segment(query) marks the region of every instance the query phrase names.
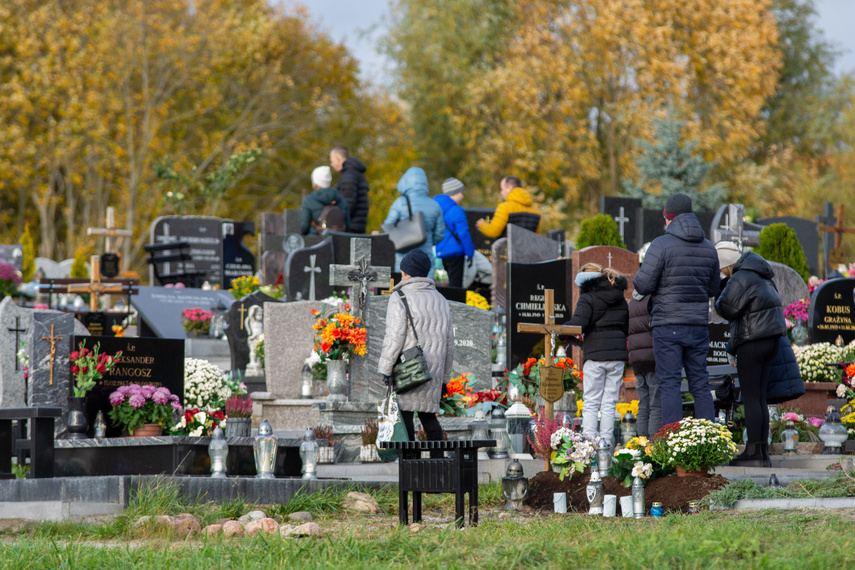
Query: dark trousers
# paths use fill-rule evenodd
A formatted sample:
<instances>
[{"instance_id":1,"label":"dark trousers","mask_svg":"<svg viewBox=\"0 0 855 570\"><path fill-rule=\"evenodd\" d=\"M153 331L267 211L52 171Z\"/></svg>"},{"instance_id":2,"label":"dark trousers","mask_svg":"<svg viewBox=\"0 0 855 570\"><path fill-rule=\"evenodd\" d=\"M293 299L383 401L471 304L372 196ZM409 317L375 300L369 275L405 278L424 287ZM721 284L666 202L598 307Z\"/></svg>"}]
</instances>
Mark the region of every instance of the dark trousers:
<instances>
[{"instance_id":1,"label":"dark trousers","mask_svg":"<svg viewBox=\"0 0 855 570\"><path fill-rule=\"evenodd\" d=\"M737 348L737 368L739 376L740 388L744 405L748 442L755 443L764 443L768 441L769 431L769 415L766 398L766 394L770 372L770 366L778 351L779 336L741 343Z\"/></svg>"},{"instance_id":2,"label":"dark trousers","mask_svg":"<svg viewBox=\"0 0 855 570\"><path fill-rule=\"evenodd\" d=\"M419 418L426 433L428 441L443 441L443 431L438 421L436 414L423 412L419 412ZM409 441L415 441L414 412L412 411L399 410L403 422L407 432ZM444 454L441 450L431 450L430 454L432 458L442 458Z\"/></svg>"},{"instance_id":3,"label":"dark trousers","mask_svg":"<svg viewBox=\"0 0 855 570\"><path fill-rule=\"evenodd\" d=\"M462 287L463 280L465 256L454 256L442 258L443 266L448 274L448 287Z\"/></svg>"},{"instance_id":4,"label":"dark trousers","mask_svg":"<svg viewBox=\"0 0 855 570\"><path fill-rule=\"evenodd\" d=\"M660 380L660 390L662 405L662 424L666 425L679 421L683 418L681 390L682 370L685 369L689 389L694 398L694 418L713 420L715 415L713 399L710 392L706 359L709 348L709 331L706 326L664 325L654 327L652 331L656 369L656 373Z\"/></svg>"}]
</instances>

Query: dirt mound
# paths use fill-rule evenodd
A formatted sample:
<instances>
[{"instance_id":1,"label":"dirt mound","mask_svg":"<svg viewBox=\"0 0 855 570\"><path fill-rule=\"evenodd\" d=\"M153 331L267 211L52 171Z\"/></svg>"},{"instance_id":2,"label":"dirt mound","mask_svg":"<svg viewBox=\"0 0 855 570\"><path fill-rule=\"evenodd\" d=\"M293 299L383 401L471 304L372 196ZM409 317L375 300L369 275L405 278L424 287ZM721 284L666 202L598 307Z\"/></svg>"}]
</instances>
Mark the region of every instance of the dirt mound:
<instances>
[{"instance_id":1,"label":"dirt mound","mask_svg":"<svg viewBox=\"0 0 855 570\"><path fill-rule=\"evenodd\" d=\"M679 477L672 475L649 481L645 487L645 504L648 512L654 502L661 502L665 512L688 512L688 502L705 498L711 492L727 485L729 481L721 476L697 477ZM530 481L530 493L526 504L535 510L553 512L553 493L567 492L567 512L588 512L589 505L586 495L586 487L590 479L589 473L576 474L571 478L560 481L558 474L550 471L543 471L534 476ZM631 488L624 487L620 481L612 477L604 477L603 482L606 494L613 494L619 497L631 495Z\"/></svg>"}]
</instances>

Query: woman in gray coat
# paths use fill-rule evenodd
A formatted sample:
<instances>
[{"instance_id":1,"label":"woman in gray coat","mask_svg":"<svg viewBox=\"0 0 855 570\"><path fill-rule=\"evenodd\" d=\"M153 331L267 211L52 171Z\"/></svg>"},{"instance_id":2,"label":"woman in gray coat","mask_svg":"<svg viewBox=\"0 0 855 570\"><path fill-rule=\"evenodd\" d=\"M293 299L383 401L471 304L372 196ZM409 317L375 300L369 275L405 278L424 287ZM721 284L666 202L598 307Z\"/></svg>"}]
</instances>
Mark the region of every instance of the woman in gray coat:
<instances>
[{"instance_id":1,"label":"woman in gray coat","mask_svg":"<svg viewBox=\"0 0 855 570\"><path fill-rule=\"evenodd\" d=\"M430 259L424 251L417 249L408 253L401 261L402 282L395 286L387 307L385 338L379 362L378 370L387 385L391 384L393 368L402 352L417 345L413 329L409 323L401 295L405 295L413 321L432 379L428 382L397 396L399 408L410 441L416 440L412 413L417 412L429 440L442 440L442 430L437 419L442 388L450 379L454 347L454 335L448 301L437 291L433 280L427 277L431 267Z\"/></svg>"}]
</instances>

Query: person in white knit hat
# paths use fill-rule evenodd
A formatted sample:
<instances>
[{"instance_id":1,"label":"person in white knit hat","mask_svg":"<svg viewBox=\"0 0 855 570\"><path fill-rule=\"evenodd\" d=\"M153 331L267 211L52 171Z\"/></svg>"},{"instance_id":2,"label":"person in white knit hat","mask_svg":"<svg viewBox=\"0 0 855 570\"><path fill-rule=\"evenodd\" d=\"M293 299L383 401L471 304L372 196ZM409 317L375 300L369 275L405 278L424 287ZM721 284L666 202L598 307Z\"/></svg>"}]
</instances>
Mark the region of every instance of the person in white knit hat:
<instances>
[{"instance_id":1,"label":"person in white knit hat","mask_svg":"<svg viewBox=\"0 0 855 570\"><path fill-rule=\"evenodd\" d=\"M313 191L303 200L301 218L301 235L316 235L327 229L339 231L350 231L350 215L348 202L337 189L328 187L332 180L330 166L322 166L314 169L311 176Z\"/></svg>"}]
</instances>

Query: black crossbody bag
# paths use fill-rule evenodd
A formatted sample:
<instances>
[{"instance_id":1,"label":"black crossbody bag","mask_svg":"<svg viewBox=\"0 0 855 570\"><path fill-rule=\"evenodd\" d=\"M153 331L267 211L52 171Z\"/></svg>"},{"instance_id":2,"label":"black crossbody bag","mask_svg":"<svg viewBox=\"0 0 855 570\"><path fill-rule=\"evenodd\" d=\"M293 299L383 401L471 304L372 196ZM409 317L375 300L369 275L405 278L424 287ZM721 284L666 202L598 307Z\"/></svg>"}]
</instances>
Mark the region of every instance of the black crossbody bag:
<instances>
[{"instance_id":1,"label":"black crossbody bag","mask_svg":"<svg viewBox=\"0 0 855 570\"><path fill-rule=\"evenodd\" d=\"M393 373L396 393L402 394L430 381L432 377L429 371L412 318L406 297L403 292L398 290L407 315L407 319L413 331L417 345L402 352L397 362L393 368Z\"/></svg>"}]
</instances>

